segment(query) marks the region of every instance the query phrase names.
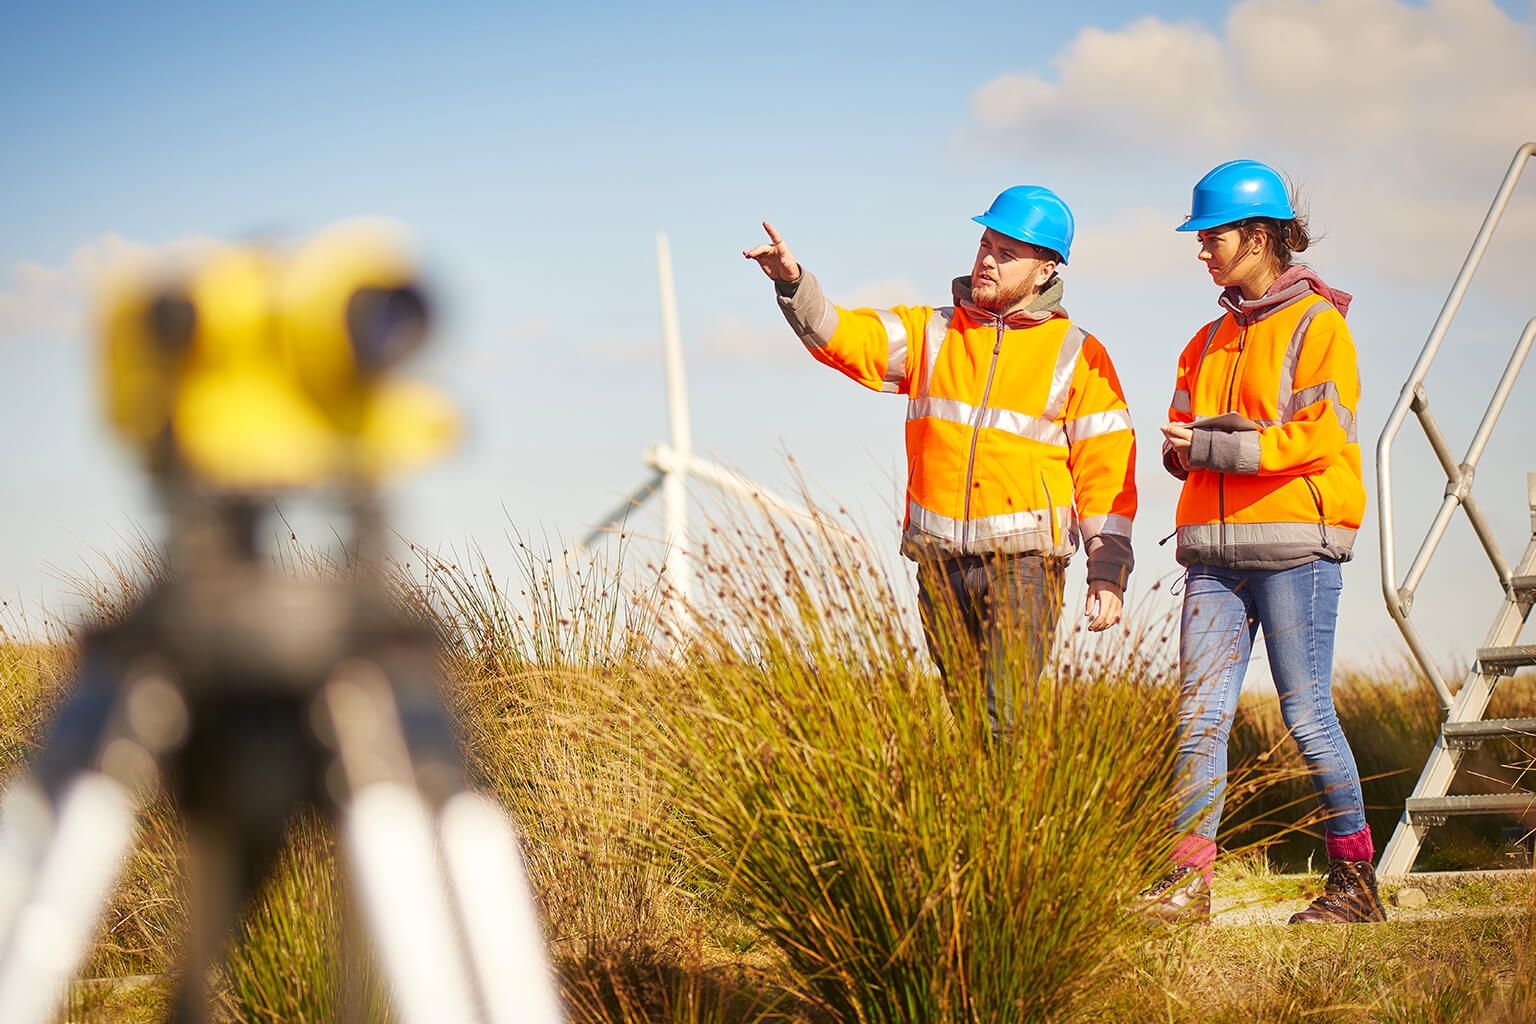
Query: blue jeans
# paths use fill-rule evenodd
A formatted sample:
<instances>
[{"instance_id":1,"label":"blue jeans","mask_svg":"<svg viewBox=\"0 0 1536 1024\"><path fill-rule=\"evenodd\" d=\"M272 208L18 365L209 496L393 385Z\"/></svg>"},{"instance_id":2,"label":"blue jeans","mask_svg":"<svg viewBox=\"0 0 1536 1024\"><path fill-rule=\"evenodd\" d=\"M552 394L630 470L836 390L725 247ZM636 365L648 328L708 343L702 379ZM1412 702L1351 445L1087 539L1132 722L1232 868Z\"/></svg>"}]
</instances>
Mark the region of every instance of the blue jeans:
<instances>
[{"instance_id":1,"label":"blue jeans","mask_svg":"<svg viewBox=\"0 0 1536 1024\"><path fill-rule=\"evenodd\" d=\"M918 563L919 603L927 645L945 681L952 689L978 673L985 688L989 725L995 738L1010 738L1016 713L1028 706L1030 691L1039 680L1053 647L1064 587L1064 562L1036 555L999 555L995 556L962 556Z\"/></svg>"},{"instance_id":2,"label":"blue jeans","mask_svg":"<svg viewBox=\"0 0 1536 1024\"><path fill-rule=\"evenodd\" d=\"M1199 564L1189 568L1181 618L1180 661L1182 696L1179 761L1190 791L1176 823L1181 828L1198 819L1195 833L1214 839L1222 812L1227 769L1227 743L1256 631L1261 625L1283 718L1305 761L1326 816L1327 833L1348 836L1367 828L1357 765L1337 719L1331 692L1331 673L1338 603L1342 587L1340 563L1318 560L1288 569L1272 571L1239 571Z\"/></svg>"}]
</instances>

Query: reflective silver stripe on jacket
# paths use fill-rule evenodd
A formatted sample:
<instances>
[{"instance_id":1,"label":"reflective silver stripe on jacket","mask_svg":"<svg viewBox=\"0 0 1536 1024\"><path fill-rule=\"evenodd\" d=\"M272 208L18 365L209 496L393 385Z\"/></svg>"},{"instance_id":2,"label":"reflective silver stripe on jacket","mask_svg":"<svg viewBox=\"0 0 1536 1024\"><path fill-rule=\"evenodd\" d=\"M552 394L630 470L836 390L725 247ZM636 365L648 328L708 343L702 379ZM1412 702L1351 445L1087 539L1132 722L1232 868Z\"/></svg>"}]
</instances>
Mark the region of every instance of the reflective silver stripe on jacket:
<instances>
[{"instance_id":1,"label":"reflective silver stripe on jacket","mask_svg":"<svg viewBox=\"0 0 1536 1024\"><path fill-rule=\"evenodd\" d=\"M1116 535L1128 538L1132 536L1132 521L1127 517L1115 514L1084 517L1079 521L1079 528L1084 541L1102 535Z\"/></svg>"},{"instance_id":2,"label":"reflective silver stripe on jacket","mask_svg":"<svg viewBox=\"0 0 1536 1024\"><path fill-rule=\"evenodd\" d=\"M887 337L887 360L881 391L887 393L897 393L904 378L908 346L906 328L901 318L891 311L878 309L875 313L883 326Z\"/></svg>"},{"instance_id":3,"label":"reflective silver stripe on jacket","mask_svg":"<svg viewBox=\"0 0 1536 1024\"><path fill-rule=\"evenodd\" d=\"M1225 522L1178 526L1177 541L1180 546L1204 547L1222 544L1226 546L1274 546L1317 545L1322 541L1340 547L1347 548L1353 545L1357 530L1315 522L1237 523Z\"/></svg>"},{"instance_id":4,"label":"reflective silver stripe on jacket","mask_svg":"<svg viewBox=\"0 0 1536 1024\"><path fill-rule=\"evenodd\" d=\"M1074 324L1065 333L1053 372L1051 385L1046 404L1041 418L1054 421L1060 418L1067 402L1080 353L1087 334Z\"/></svg>"},{"instance_id":5,"label":"reflective silver stripe on jacket","mask_svg":"<svg viewBox=\"0 0 1536 1024\"><path fill-rule=\"evenodd\" d=\"M1075 443L1086 438L1119 431L1134 429L1128 410L1120 409L1091 414L1067 421L1064 425L1068 443Z\"/></svg>"},{"instance_id":6,"label":"reflective silver stripe on jacket","mask_svg":"<svg viewBox=\"0 0 1536 1024\"><path fill-rule=\"evenodd\" d=\"M941 348L947 336L954 313L954 307L939 307L934 309L925 327L924 336L924 354L921 380L914 383L910 393L915 397L926 397L930 391L932 378Z\"/></svg>"},{"instance_id":7,"label":"reflective silver stripe on jacket","mask_svg":"<svg viewBox=\"0 0 1536 1024\"><path fill-rule=\"evenodd\" d=\"M1321 401L1330 400L1336 418L1346 435L1347 443L1358 443L1355 415L1342 403L1335 381L1325 381L1292 394L1288 403L1281 408L1282 422L1290 422L1302 409Z\"/></svg>"},{"instance_id":8,"label":"reflective silver stripe on jacket","mask_svg":"<svg viewBox=\"0 0 1536 1024\"><path fill-rule=\"evenodd\" d=\"M1306 333L1320 309L1332 308L1326 301L1319 299L1310 306L1301 316L1288 343L1281 366L1276 404L1276 408L1281 411L1282 421L1290 418L1283 413L1291 401L1293 391L1295 372Z\"/></svg>"},{"instance_id":9,"label":"reflective silver stripe on jacket","mask_svg":"<svg viewBox=\"0 0 1536 1024\"><path fill-rule=\"evenodd\" d=\"M1324 381L1298 391L1294 390L1295 373L1306 334L1315 316L1323 310L1334 308L1329 302L1320 298L1304 312L1292 334L1282 363L1276 405L1282 423L1291 422L1301 409L1322 400L1331 400L1336 417L1347 438L1347 443L1358 443L1354 413L1343 405L1335 381Z\"/></svg>"},{"instance_id":10,"label":"reflective silver stripe on jacket","mask_svg":"<svg viewBox=\"0 0 1536 1024\"><path fill-rule=\"evenodd\" d=\"M1030 510L993 516L973 518L969 523L933 512L914 501L908 500L908 523L904 538L904 548L929 550L936 549L947 554L1034 553L1069 556L1076 550L1077 533L1074 509L1059 507L1047 510ZM970 543L965 541L967 524L969 528Z\"/></svg>"},{"instance_id":11,"label":"reflective silver stripe on jacket","mask_svg":"<svg viewBox=\"0 0 1536 1024\"><path fill-rule=\"evenodd\" d=\"M1066 447L1068 442L1067 432L1061 425L1013 411L994 407L988 407L980 413L979 426L996 429L1055 446ZM916 397L908 403L907 420L932 418L967 426L977 422L977 407L958 400L932 397Z\"/></svg>"}]
</instances>

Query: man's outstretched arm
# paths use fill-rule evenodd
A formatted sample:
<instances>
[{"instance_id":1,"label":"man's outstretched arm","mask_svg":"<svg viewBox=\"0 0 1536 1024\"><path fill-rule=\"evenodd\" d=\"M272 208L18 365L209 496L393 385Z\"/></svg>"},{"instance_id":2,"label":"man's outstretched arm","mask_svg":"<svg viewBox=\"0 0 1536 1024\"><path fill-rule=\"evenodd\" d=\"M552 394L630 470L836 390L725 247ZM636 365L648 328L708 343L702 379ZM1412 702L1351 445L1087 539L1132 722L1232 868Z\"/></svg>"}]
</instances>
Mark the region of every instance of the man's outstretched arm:
<instances>
[{"instance_id":1,"label":"man's outstretched arm","mask_svg":"<svg viewBox=\"0 0 1536 1024\"><path fill-rule=\"evenodd\" d=\"M890 393L907 393L913 368L919 365L926 324L932 311L925 307L897 307L887 310L839 308L828 301L815 277L804 271L779 233L766 220L763 224L770 243L742 251L744 257L755 261L774 284L782 314L813 357L870 389Z\"/></svg>"}]
</instances>

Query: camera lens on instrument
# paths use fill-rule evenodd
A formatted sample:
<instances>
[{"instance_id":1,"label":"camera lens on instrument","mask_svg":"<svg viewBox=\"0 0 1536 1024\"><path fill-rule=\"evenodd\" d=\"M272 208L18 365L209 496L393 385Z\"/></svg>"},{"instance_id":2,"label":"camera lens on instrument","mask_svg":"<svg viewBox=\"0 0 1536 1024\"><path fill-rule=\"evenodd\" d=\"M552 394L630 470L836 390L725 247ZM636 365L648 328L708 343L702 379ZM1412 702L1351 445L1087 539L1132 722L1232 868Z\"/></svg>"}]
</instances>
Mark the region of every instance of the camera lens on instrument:
<instances>
[{"instance_id":1,"label":"camera lens on instrument","mask_svg":"<svg viewBox=\"0 0 1536 1024\"><path fill-rule=\"evenodd\" d=\"M179 293L172 292L159 295L152 302L147 312L147 325L149 333L166 355L180 355L186 352L190 345L196 329L197 319L196 309L188 297Z\"/></svg>"},{"instance_id":2,"label":"camera lens on instrument","mask_svg":"<svg viewBox=\"0 0 1536 1024\"><path fill-rule=\"evenodd\" d=\"M348 304L346 315L348 329L359 367L370 370L378 370L394 365L413 352L425 339L428 322L428 308L424 295L414 285L396 288L363 287L354 292Z\"/></svg>"}]
</instances>

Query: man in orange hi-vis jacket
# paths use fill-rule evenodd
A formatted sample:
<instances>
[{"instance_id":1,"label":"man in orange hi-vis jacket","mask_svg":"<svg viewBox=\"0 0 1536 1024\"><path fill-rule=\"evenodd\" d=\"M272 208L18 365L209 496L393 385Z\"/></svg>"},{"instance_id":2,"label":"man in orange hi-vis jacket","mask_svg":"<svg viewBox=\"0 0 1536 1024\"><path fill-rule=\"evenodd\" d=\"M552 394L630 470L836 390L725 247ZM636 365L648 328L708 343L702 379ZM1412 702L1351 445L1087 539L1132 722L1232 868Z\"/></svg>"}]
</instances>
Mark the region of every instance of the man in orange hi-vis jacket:
<instances>
[{"instance_id":1,"label":"man in orange hi-vis jacket","mask_svg":"<svg viewBox=\"0 0 1536 1024\"><path fill-rule=\"evenodd\" d=\"M946 655L969 649L980 661L994 734L1010 732L1018 693L1037 679L1054 639L1067 563L1081 536L1087 555L1089 629L1104 630L1120 621L1126 580L1132 568L1131 527L1136 508L1134 432L1120 383L1103 344L1067 318L1058 268L1067 264L1073 233L1073 217L1060 197L1040 186L1018 186L1004 191L976 221L985 227L970 275L953 281L953 306L900 306L887 310L845 309L832 304L771 225L764 223L770 243L744 251L774 282L782 312L813 357L874 390L909 396L905 433L908 470L902 552L918 563L919 598L930 649L947 678Z\"/></svg>"}]
</instances>

